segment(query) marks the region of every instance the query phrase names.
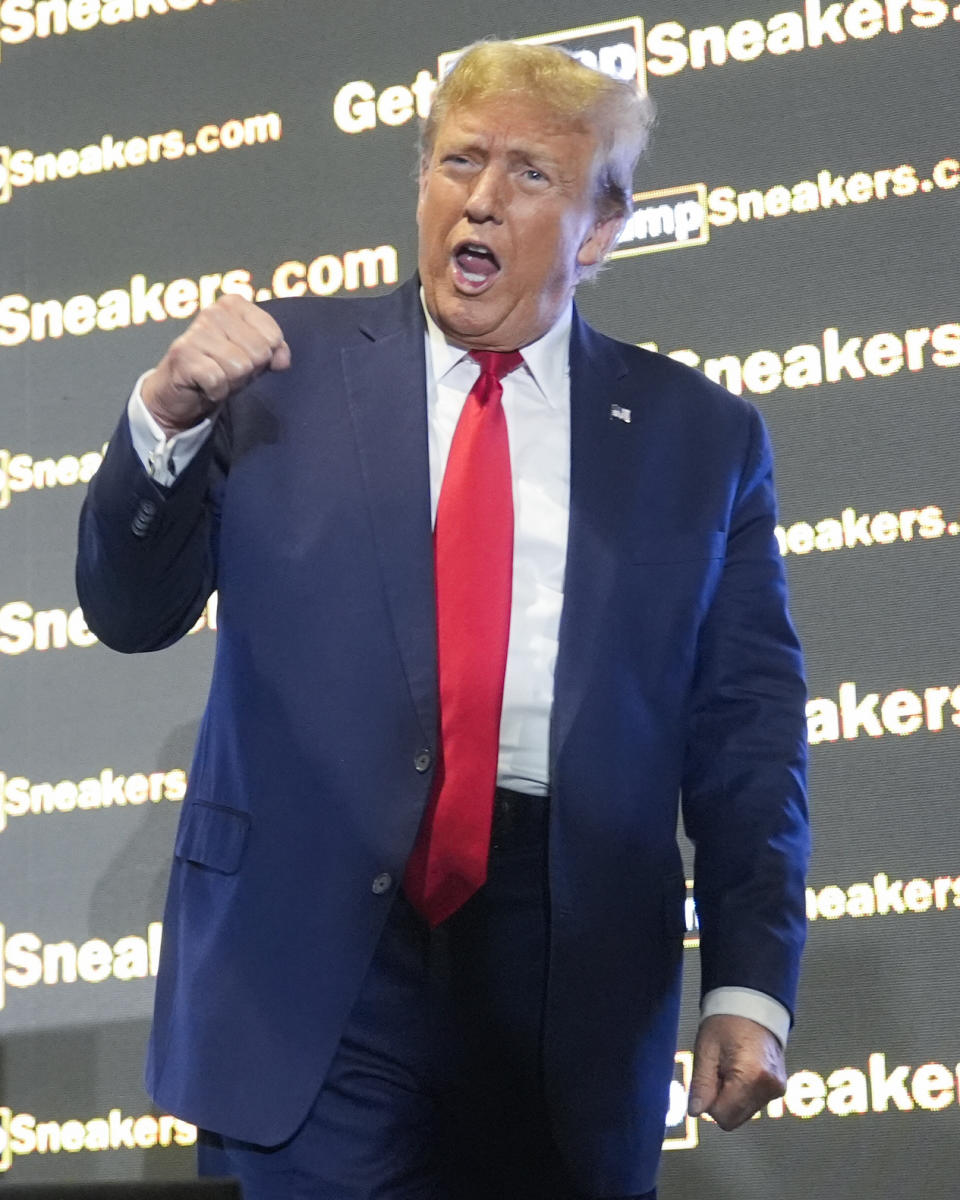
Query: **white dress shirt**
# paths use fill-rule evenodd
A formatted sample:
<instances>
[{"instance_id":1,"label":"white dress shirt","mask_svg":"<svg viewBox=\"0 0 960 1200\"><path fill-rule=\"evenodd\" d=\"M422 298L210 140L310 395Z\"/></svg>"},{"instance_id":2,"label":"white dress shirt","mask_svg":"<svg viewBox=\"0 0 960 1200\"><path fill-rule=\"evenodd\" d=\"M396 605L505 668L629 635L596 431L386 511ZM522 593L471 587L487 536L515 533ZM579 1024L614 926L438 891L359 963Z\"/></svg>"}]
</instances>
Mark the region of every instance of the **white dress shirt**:
<instances>
[{"instance_id":1,"label":"white dress shirt","mask_svg":"<svg viewBox=\"0 0 960 1200\"><path fill-rule=\"evenodd\" d=\"M500 732L498 784L517 791L545 795L548 790L549 728L563 591L569 505L570 455L569 344L573 304L542 338L522 349L524 364L503 378L502 404L509 436L514 506L514 554L510 629ZM466 399L481 370L466 350L449 342L427 313L427 407L432 515L435 521L440 488L454 432Z\"/></svg>"},{"instance_id":2,"label":"white dress shirt","mask_svg":"<svg viewBox=\"0 0 960 1200\"><path fill-rule=\"evenodd\" d=\"M548 789L549 730L567 547L570 474L570 407L569 348L573 303L541 338L522 349L524 365L504 377L502 402L509 436L514 502L514 559L510 629L500 734L498 784L517 791L544 796ZM481 369L465 349L448 341L423 305L426 322L427 409L431 510L435 520L440 489L453 436L463 405ZM168 439L139 396L145 374L137 383L127 409L133 445L145 468L159 485L171 485L201 447L213 426L210 418ZM761 1023L786 1044L790 1021L788 1011L768 994L747 988L725 987L706 993L701 1008L701 1019L714 1014L742 1015Z\"/></svg>"}]
</instances>

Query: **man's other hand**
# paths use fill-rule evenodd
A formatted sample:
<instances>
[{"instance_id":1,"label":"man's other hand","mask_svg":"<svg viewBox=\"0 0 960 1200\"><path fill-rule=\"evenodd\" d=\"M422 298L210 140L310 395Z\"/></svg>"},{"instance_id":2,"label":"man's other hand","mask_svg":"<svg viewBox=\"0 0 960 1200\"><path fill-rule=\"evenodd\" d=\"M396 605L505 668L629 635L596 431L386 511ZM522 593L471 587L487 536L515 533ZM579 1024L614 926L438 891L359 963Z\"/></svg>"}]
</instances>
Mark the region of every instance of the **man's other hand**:
<instances>
[{"instance_id":1,"label":"man's other hand","mask_svg":"<svg viewBox=\"0 0 960 1200\"><path fill-rule=\"evenodd\" d=\"M267 370L284 370L291 364L290 352L280 327L272 317L249 301L235 295L226 295L201 312L182 335L176 338L155 370L144 381L141 394L147 409L168 435L189 428L211 414L220 404Z\"/></svg>"},{"instance_id":2,"label":"man's other hand","mask_svg":"<svg viewBox=\"0 0 960 1200\"><path fill-rule=\"evenodd\" d=\"M763 1105L785 1093L786 1071L783 1050L777 1038L765 1027L745 1017L718 1014L708 1017L701 1023L697 1038L688 1110L693 1117L706 1113L724 1130L732 1130L747 1121Z\"/></svg>"}]
</instances>

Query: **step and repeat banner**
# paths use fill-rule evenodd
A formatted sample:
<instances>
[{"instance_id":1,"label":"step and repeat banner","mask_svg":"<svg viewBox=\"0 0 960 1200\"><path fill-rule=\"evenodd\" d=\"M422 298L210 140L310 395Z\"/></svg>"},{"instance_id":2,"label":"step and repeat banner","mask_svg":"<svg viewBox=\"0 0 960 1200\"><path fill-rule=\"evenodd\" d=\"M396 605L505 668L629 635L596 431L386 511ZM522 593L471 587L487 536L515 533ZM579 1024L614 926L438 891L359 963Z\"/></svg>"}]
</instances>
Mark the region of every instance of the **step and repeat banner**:
<instances>
[{"instance_id":1,"label":"step and repeat banner","mask_svg":"<svg viewBox=\"0 0 960 1200\"><path fill-rule=\"evenodd\" d=\"M635 210L607 270L578 297L586 317L606 332L677 357L760 406L775 440L781 500L780 542L810 669L809 733L816 846L807 898L810 936L788 1091L735 1136L684 1116L697 996L696 912L688 902L688 988L665 1140L663 1195L680 1198L867 1200L956 1194L960 1094L960 842L956 816L960 729L960 660L953 633L960 526L958 475L960 330L957 243L960 190L960 6L934 0L797 0L789 10L763 0L653 0L636 10L608 0L491 0L485 7L330 0L0 0L0 1173L23 1181L184 1177L193 1171L194 1128L151 1105L140 1084L166 876L216 638L215 596L191 635L162 654L125 658L97 644L76 604L71 570L79 504L133 383L199 309L220 296L362 295L389 288L415 269L416 130L452 53L488 34L553 42L652 93L660 114L651 152L637 174Z\"/></svg>"}]
</instances>

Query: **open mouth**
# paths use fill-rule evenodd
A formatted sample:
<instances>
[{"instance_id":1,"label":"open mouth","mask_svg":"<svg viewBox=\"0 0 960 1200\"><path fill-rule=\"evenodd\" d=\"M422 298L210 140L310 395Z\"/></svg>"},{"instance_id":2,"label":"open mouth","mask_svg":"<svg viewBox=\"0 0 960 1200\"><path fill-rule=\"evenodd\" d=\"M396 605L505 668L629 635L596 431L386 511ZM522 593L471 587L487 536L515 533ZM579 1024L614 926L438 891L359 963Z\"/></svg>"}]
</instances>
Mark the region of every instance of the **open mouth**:
<instances>
[{"instance_id":1,"label":"open mouth","mask_svg":"<svg viewBox=\"0 0 960 1200\"><path fill-rule=\"evenodd\" d=\"M500 264L494 253L481 242L464 241L456 247L452 257L457 284L470 292L477 292L487 287L500 271Z\"/></svg>"}]
</instances>

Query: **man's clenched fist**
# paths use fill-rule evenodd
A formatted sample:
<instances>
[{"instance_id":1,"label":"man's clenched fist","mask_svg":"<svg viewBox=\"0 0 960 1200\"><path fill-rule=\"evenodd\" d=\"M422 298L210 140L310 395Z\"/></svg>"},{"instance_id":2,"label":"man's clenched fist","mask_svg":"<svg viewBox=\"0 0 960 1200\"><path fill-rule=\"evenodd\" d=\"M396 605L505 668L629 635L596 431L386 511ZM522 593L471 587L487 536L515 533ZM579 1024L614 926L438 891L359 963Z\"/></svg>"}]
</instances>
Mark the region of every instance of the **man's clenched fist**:
<instances>
[{"instance_id":1,"label":"man's clenched fist","mask_svg":"<svg viewBox=\"0 0 960 1200\"><path fill-rule=\"evenodd\" d=\"M220 404L267 370L283 370L290 366L291 356L280 327L272 317L249 301L234 295L226 295L200 313L182 335L176 338L155 370L144 381L141 393L144 403L156 421L170 435L196 424L209 415Z\"/></svg>"},{"instance_id":2,"label":"man's clenched fist","mask_svg":"<svg viewBox=\"0 0 960 1200\"><path fill-rule=\"evenodd\" d=\"M693 1075L690 1092L689 1112L692 1117L707 1112L723 1130L731 1130L747 1121L760 1107L784 1093L786 1085L786 1072L782 1047L776 1037L763 1026L745 1017L730 1015L713 1015L702 1021L696 1042Z\"/></svg>"}]
</instances>

